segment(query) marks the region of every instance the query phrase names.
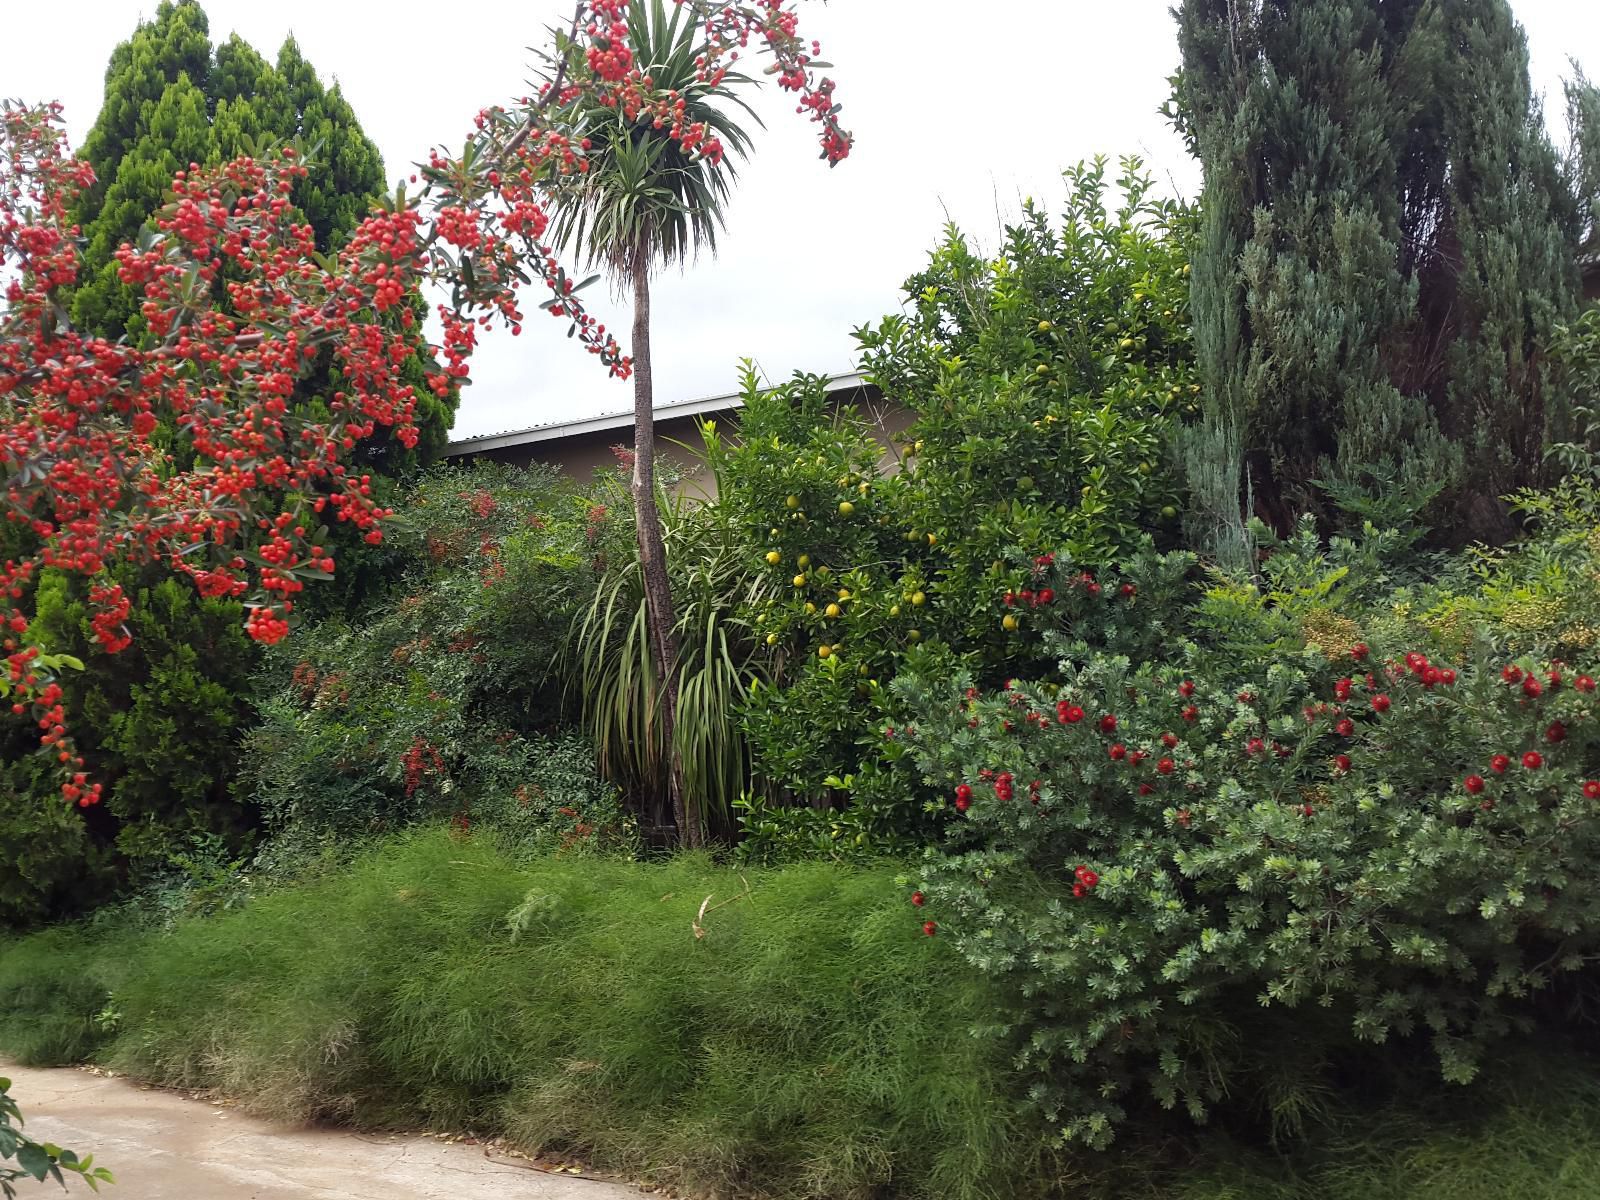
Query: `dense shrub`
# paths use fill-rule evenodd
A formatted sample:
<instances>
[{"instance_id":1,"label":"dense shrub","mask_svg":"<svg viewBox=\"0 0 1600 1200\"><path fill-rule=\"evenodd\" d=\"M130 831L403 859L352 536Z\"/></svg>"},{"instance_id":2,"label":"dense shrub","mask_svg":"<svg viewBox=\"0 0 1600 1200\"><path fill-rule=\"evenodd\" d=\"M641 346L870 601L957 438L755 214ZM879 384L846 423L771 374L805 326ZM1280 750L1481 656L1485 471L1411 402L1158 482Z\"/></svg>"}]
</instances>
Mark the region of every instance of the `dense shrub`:
<instances>
[{"instance_id":1,"label":"dense shrub","mask_svg":"<svg viewBox=\"0 0 1600 1200\"><path fill-rule=\"evenodd\" d=\"M51 764L37 750L37 731L13 720L0 732L0 832L0 842L15 842L18 871L0 882L0 925L80 911L128 881L146 876L195 833L217 834L236 846L246 845L256 820L251 807L237 803L230 791L242 733L250 718L250 677L258 662L255 648L243 632L238 604L198 596L191 584L163 578L157 570L122 567L115 572L130 598L133 644L118 654L106 654L91 631L87 584L52 571L39 584L32 633L54 652L76 656L83 669L64 672L62 680L68 710L81 714L78 737L88 768L106 786L106 801L91 811L63 810Z\"/></svg>"},{"instance_id":2,"label":"dense shrub","mask_svg":"<svg viewBox=\"0 0 1600 1200\"><path fill-rule=\"evenodd\" d=\"M602 788L570 741L548 740L565 716L561 685L551 679L574 617L602 567L609 526L604 509L580 497L547 469L523 470L487 466L468 472L445 469L426 475L407 495L391 552L396 579L389 595L344 617L331 617L300 630L275 653L257 727L250 733L238 791L262 807L270 833L309 846L404 826L423 817L449 815L465 828L491 811L523 841L540 825L549 840L621 838L621 815L614 789Z\"/></svg>"},{"instance_id":3,"label":"dense shrub","mask_svg":"<svg viewBox=\"0 0 1600 1200\"><path fill-rule=\"evenodd\" d=\"M1068 172L1070 193L1059 225L1030 203L994 259L977 254L954 228L906 290L909 312L858 332L865 374L916 418L898 446L870 409L831 414L821 379L805 377L765 394L747 377L739 443L714 448L721 507L748 532L752 563L779 594L753 611L773 658L774 686L756 690L745 722L760 777L788 797L831 809L849 792L851 813L782 811L753 800L745 827L781 854L783 844L860 838L876 848L920 829L914 813L876 788L877 756L860 745L877 721L881 689L920 646L965 660L990 678L1015 670L1015 644L992 609L991 597L1026 578L1024 547L1066 546L1083 564L1102 565L1134 551L1153 528L1175 536L1180 497L1167 454L1168 429L1194 407L1192 357L1186 319L1185 241L1191 219L1187 210L1154 198L1136 163L1125 163L1122 208L1108 211L1103 162Z\"/></svg>"},{"instance_id":4,"label":"dense shrub","mask_svg":"<svg viewBox=\"0 0 1600 1200\"><path fill-rule=\"evenodd\" d=\"M1592 866L1600 847L1600 709L1592 673L1531 656L1508 661L1487 638L1452 645L1391 639L1421 629L1390 614L1365 626L1314 607L1297 617L1293 590L1276 606L1250 605L1241 587L1208 589L1187 621L1209 644L1163 630L1157 604L1147 620L1160 645L1140 650L1139 621L1102 621L1099 647L1084 642L1082 604L1142 605L1144 593L1110 586L1091 599L1083 574L1054 562L1038 582L1060 598L1047 606L1068 631L1046 636L1060 666L1036 681L981 692L970 675L901 678L895 686L915 720L880 737L912 788L938 788L948 836L922 867L921 913L1011 995L1011 1032L1038 1099L1065 1139L1104 1144L1132 1098L1185 1107L1198 1118L1224 1099L1263 1093L1286 1126L1295 1125L1294 1095L1338 1052L1361 1043L1425 1036L1447 1081L1469 1082L1487 1045L1536 1019L1540 994L1577 985L1600 945L1600 893ZM1324 591L1346 577L1337 569L1324 575ZM1282 636L1261 646L1276 617ZM1284 547L1284 563L1307 560Z\"/></svg>"}]
</instances>

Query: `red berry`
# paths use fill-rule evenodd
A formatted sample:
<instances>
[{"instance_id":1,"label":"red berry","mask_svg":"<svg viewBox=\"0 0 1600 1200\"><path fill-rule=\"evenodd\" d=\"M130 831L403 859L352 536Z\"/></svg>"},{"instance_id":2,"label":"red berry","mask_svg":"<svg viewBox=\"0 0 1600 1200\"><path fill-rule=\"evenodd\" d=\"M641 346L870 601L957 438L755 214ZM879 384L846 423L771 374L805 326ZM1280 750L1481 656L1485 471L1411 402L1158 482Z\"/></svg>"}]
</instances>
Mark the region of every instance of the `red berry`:
<instances>
[{"instance_id":1,"label":"red berry","mask_svg":"<svg viewBox=\"0 0 1600 1200\"><path fill-rule=\"evenodd\" d=\"M1511 760L1508 755L1500 754L1496 754L1491 758L1490 765L1490 769L1497 774L1503 774L1509 767Z\"/></svg>"},{"instance_id":2,"label":"red berry","mask_svg":"<svg viewBox=\"0 0 1600 1200\"><path fill-rule=\"evenodd\" d=\"M1532 770L1539 769L1543 764L1543 756L1537 751L1530 750L1522 755L1522 764L1525 769Z\"/></svg>"},{"instance_id":3,"label":"red berry","mask_svg":"<svg viewBox=\"0 0 1600 1200\"><path fill-rule=\"evenodd\" d=\"M1474 774L1466 777L1463 782L1463 786L1468 793L1473 795L1477 795L1482 793L1486 785L1484 780L1481 776Z\"/></svg>"},{"instance_id":4,"label":"red berry","mask_svg":"<svg viewBox=\"0 0 1600 1200\"><path fill-rule=\"evenodd\" d=\"M925 904L925 895L920 890L914 892L911 897L911 902L914 906L921 907Z\"/></svg>"}]
</instances>

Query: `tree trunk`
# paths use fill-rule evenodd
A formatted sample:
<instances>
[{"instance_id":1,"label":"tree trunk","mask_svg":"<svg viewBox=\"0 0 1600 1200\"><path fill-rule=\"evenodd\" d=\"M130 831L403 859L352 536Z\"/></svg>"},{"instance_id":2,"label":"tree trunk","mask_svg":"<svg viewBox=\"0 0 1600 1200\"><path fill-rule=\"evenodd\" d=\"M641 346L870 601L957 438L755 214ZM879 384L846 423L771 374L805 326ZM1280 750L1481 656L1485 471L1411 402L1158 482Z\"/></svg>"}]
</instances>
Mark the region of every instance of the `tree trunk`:
<instances>
[{"instance_id":1,"label":"tree trunk","mask_svg":"<svg viewBox=\"0 0 1600 1200\"><path fill-rule=\"evenodd\" d=\"M631 486L634 504L639 558L651 651L657 675L660 731L666 759L670 800L681 845L698 848L704 841L699 809L685 793L680 759L675 744L678 697L678 658L675 634L675 614L656 494L654 472L655 443L650 328L650 297L648 243L641 237L633 259L634 309L632 346L635 417L634 459Z\"/></svg>"}]
</instances>

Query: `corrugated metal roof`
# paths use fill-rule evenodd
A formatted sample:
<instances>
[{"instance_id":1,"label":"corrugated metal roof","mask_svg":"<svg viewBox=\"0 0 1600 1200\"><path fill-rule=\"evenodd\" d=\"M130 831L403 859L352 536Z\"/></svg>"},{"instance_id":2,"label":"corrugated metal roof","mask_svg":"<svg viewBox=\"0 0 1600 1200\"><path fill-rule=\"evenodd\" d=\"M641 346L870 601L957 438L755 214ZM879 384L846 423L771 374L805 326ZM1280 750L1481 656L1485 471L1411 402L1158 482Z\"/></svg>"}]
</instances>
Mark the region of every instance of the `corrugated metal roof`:
<instances>
[{"instance_id":1,"label":"corrugated metal roof","mask_svg":"<svg viewBox=\"0 0 1600 1200\"><path fill-rule=\"evenodd\" d=\"M633 423L633 411L629 409L580 419L542 423L520 429L487 434L451 441L444 450L444 457L454 457L517 446L557 440L593 432L630 427ZM656 406L654 413L658 421L742 408L742 393L732 392L713 396ZM866 380L859 371L829 376L828 391L840 391L863 386Z\"/></svg>"}]
</instances>

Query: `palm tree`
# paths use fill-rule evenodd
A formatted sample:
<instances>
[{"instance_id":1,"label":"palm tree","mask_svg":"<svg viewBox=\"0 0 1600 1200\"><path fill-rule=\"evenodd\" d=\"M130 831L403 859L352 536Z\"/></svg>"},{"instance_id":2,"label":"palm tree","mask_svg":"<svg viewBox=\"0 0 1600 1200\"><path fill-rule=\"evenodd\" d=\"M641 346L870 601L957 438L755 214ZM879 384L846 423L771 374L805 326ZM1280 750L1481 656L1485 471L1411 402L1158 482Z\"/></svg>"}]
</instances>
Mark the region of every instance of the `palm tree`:
<instances>
[{"instance_id":1,"label":"palm tree","mask_svg":"<svg viewBox=\"0 0 1600 1200\"><path fill-rule=\"evenodd\" d=\"M674 603L667 568L654 472L655 444L651 335L650 280L656 268L685 263L703 249L714 251L735 171L731 160L747 156L751 139L727 110L737 107L759 124L759 118L731 89L751 84L747 76L728 74L715 84L697 78L697 62L705 42L688 6L667 5L664 0L630 0L627 19L636 66L652 78L657 90L672 91L684 102L683 125L704 124L706 138L690 150L647 114L630 121L619 109L585 98L573 119L592 145L587 172L569 177L552 193L553 236L590 264L606 270L620 293L631 290L634 310L632 333L635 433L631 488L636 520L639 562L658 691L659 733L668 755L671 805L682 843L700 845L704 829L699 797L686 795L675 735L679 695ZM582 53L569 43L567 53Z\"/></svg>"}]
</instances>

